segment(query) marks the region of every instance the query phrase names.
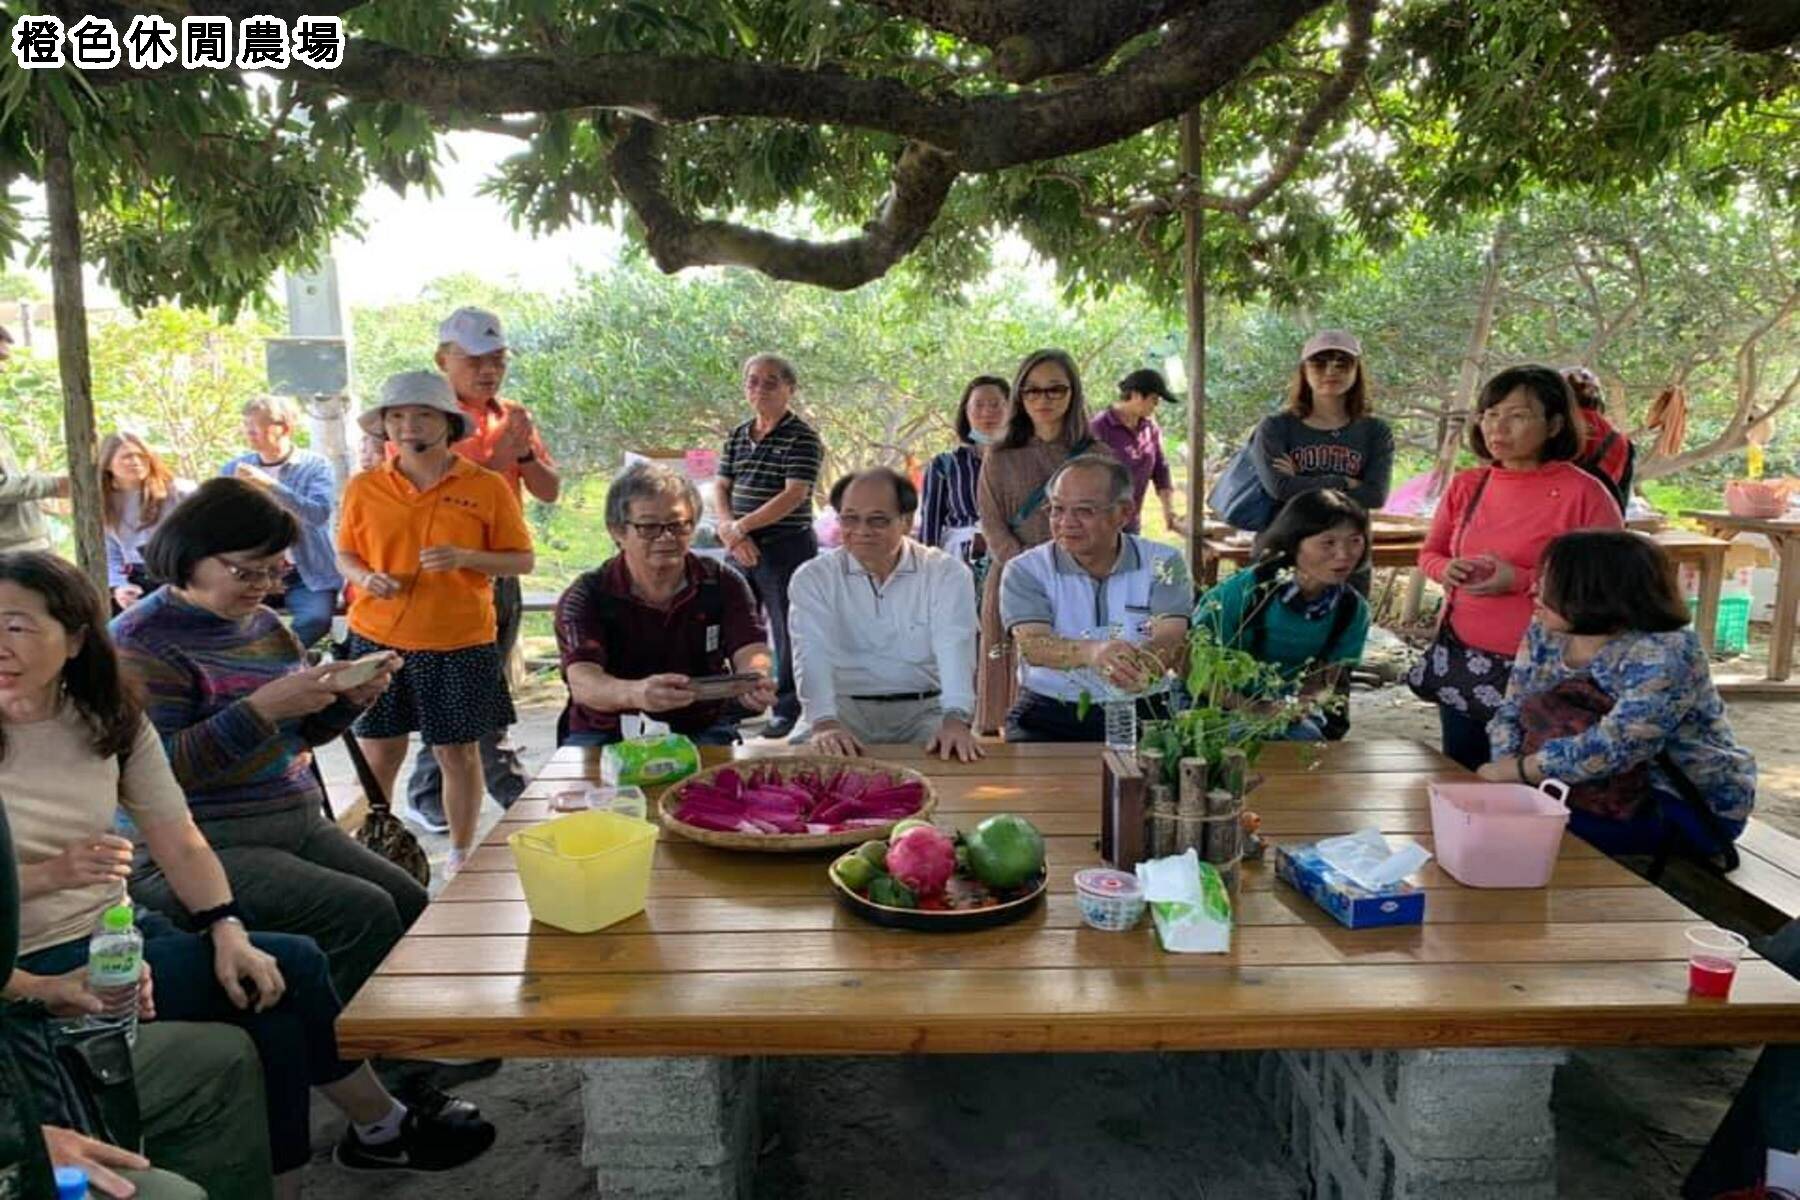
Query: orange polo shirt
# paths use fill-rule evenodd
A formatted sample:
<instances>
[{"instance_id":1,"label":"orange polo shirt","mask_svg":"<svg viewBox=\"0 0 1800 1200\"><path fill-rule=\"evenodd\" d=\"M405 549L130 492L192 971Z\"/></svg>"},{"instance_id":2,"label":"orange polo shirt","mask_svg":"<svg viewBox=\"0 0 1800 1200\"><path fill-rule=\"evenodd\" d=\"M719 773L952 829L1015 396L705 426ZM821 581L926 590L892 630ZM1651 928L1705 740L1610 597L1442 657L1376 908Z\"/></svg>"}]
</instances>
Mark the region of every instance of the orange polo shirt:
<instances>
[{"instance_id":1,"label":"orange polo shirt","mask_svg":"<svg viewBox=\"0 0 1800 1200\"><path fill-rule=\"evenodd\" d=\"M418 564L422 550L433 545L453 545L473 550L511 552L531 550L532 542L517 496L501 476L453 454L449 471L433 486L421 492L390 462L352 477L342 496L337 547L358 556L370 569L391 575L403 585L396 596L381 599L358 588L347 615L352 632L398 650L455 650L495 641L496 623L491 577L475 570L421 571Z\"/></svg>"},{"instance_id":2,"label":"orange polo shirt","mask_svg":"<svg viewBox=\"0 0 1800 1200\"><path fill-rule=\"evenodd\" d=\"M476 464L502 475L512 487L516 499L523 500L520 466L516 459L502 463L493 462L494 446L506 424L509 411L524 407L512 400L498 399L483 405L469 403L458 396L458 404L470 422L471 434L452 444L451 449ZM535 427L530 442L532 454L549 468L555 465Z\"/></svg>"}]
</instances>

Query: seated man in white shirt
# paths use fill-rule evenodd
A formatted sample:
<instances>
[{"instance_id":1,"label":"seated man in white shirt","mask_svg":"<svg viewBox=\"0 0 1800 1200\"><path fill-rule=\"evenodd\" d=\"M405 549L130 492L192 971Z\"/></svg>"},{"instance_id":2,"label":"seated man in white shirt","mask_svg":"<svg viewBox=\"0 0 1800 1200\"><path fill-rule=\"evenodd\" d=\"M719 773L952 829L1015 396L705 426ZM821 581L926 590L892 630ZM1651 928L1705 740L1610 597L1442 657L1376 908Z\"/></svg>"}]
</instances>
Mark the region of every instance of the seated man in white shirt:
<instances>
[{"instance_id":1,"label":"seated man in white shirt","mask_svg":"<svg viewBox=\"0 0 1800 1200\"><path fill-rule=\"evenodd\" d=\"M973 709L978 624L971 573L958 559L908 537L918 503L917 489L905 476L884 467L840 478L829 494L842 534L842 548L823 553L800 567L790 582L789 603L797 685L814 747L827 754L860 755L869 743L925 743L927 751L969 762L983 756L970 727Z\"/></svg>"},{"instance_id":2,"label":"seated man in white shirt","mask_svg":"<svg viewBox=\"0 0 1800 1200\"><path fill-rule=\"evenodd\" d=\"M1194 600L1186 566L1176 549L1123 531L1135 511L1132 477L1114 458L1098 454L1072 457L1053 474L1046 488L1052 540L1018 555L1005 566L1000 595L1002 621L1019 648L1022 688L1005 724L1006 741L1100 742L1104 739L1104 712L1098 703L1081 713L1082 681L1070 672L1087 669L1121 692L1141 693L1166 666L1184 669L1188 619Z\"/></svg>"}]
</instances>

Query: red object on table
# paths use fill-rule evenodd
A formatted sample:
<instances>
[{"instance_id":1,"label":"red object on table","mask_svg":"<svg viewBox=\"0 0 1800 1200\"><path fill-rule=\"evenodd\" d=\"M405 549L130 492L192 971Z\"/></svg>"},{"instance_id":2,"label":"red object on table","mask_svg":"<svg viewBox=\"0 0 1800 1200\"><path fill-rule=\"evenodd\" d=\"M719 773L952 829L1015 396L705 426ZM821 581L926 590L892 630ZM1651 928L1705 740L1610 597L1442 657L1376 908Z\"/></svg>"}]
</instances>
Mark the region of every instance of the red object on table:
<instances>
[{"instance_id":1,"label":"red object on table","mask_svg":"<svg viewBox=\"0 0 1800 1200\"><path fill-rule=\"evenodd\" d=\"M1725 998L1729 995L1738 965L1728 959L1697 955L1689 960L1689 992L1696 996L1711 998Z\"/></svg>"}]
</instances>

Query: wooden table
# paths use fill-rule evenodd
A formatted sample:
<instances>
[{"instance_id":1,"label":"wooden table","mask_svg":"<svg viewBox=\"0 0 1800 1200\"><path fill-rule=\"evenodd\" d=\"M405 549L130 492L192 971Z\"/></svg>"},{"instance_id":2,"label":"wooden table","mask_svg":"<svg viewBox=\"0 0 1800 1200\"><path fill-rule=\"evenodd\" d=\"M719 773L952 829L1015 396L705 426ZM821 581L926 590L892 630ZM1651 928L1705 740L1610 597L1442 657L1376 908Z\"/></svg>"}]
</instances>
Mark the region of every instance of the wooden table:
<instances>
[{"instance_id":1,"label":"wooden table","mask_svg":"<svg viewBox=\"0 0 1800 1200\"><path fill-rule=\"evenodd\" d=\"M1716 649L1716 633L1724 573L1724 559L1730 544L1729 540L1672 528L1645 535L1661 547L1671 560L1679 564L1686 563L1695 566L1698 572L1698 599L1695 617L1696 631L1705 649L1710 653Z\"/></svg>"},{"instance_id":2,"label":"wooden table","mask_svg":"<svg viewBox=\"0 0 1800 1200\"><path fill-rule=\"evenodd\" d=\"M839 908L822 874L829 857L728 854L667 836L657 848L647 911L598 934L576 936L530 922L505 836L546 816L546 797L595 774L593 751L561 750L350 1004L339 1024L349 1054L585 1058L589 1146L605 1188L636 1186L609 1152L648 1135L625 1115L640 1109L669 1124L668 1089L695 1100L681 1154L726 1144L689 1190L726 1196L747 1159L740 1101L754 1093L753 1056L1236 1049L1281 1052L1268 1078L1299 1081L1307 1071L1399 1072L1419 1084L1495 1096L1468 1130L1455 1123L1472 1159L1516 1153L1521 1112L1548 1129L1548 1078L1561 1052L1507 1048L1610 1044L1744 1044L1800 1038L1800 984L1762 960L1745 963L1729 1003L1688 998L1683 930L1697 919L1681 905L1571 837L1565 840L1551 887L1526 891L1467 890L1430 863L1415 878L1429 892L1424 926L1346 931L1256 863L1247 867L1233 950L1227 955L1166 955L1147 930L1112 935L1083 928L1072 896L1072 871L1095 862L1100 779L1097 746L995 746L978 764L929 763L917 747L880 747L880 757L929 770L939 790L938 820L965 828L990 811L1017 811L1046 834L1052 891L1043 909L1014 926L955 936L879 930ZM1332 745L1309 767L1295 745L1272 745L1259 765L1268 780L1250 799L1272 841L1305 840L1370 826L1431 845L1426 784L1467 776L1427 746L1380 740ZM1434 1109L1417 1112L1417 1137L1430 1138L1446 1118ZM1347 1104L1342 1086L1320 1081L1317 1093Z\"/></svg>"},{"instance_id":3,"label":"wooden table","mask_svg":"<svg viewBox=\"0 0 1800 1200\"><path fill-rule=\"evenodd\" d=\"M1709 534L1728 541L1745 532L1764 535L1771 544L1776 560L1777 586L1767 679L1774 682L1786 681L1791 674L1797 611L1800 607L1800 518L1762 519L1736 516L1726 512L1703 510L1683 510L1682 515L1699 521Z\"/></svg>"}]
</instances>

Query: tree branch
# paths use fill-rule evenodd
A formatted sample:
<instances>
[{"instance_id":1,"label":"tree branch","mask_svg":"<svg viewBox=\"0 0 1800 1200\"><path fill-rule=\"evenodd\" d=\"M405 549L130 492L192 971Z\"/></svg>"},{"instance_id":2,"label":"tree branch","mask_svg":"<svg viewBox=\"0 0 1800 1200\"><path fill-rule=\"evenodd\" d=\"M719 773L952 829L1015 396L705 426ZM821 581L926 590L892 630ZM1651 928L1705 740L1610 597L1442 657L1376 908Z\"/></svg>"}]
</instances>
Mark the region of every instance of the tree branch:
<instances>
[{"instance_id":1,"label":"tree branch","mask_svg":"<svg viewBox=\"0 0 1800 1200\"><path fill-rule=\"evenodd\" d=\"M1787 0L1591 0L1621 48L1632 54L1647 53L1663 41L1698 32L1724 36L1746 52L1774 51L1800 38L1800 3Z\"/></svg>"},{"instance_id":2,"label":"tree branch","mask_svg":"<svg viewBox=\"0 0 1800 1200\"><path fill-rule=\"evenodd\" d=\"M1099 62L1128 40L1216 0L1147 0L1137 3L1106 3L1095 0L871 0L873 6L993 49L993 71L1011 83L1030 83L1046 76L1072 71Z\"/></svg>"},{"instance_id":3,"label":"tree branch","mask_svg":"<svg viewBox=\"0 0 1800 1200\"><path fill-rule=\"evenodd\" d=\"M920 143L908 142L895 165L892 186L878 213L859 236L829 243L817 243L784 237L725 221L696 219L680 210L665 189L657 125L643 118L628 117L609 155L609 169L616 185L643 224L645 242L659 268L670 273L695 265L732 265L749 267L776 278L848 291L880 276L916 246L934 222L958 174L954 159Z\"/></svg>"}]
</instances>

